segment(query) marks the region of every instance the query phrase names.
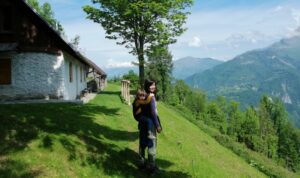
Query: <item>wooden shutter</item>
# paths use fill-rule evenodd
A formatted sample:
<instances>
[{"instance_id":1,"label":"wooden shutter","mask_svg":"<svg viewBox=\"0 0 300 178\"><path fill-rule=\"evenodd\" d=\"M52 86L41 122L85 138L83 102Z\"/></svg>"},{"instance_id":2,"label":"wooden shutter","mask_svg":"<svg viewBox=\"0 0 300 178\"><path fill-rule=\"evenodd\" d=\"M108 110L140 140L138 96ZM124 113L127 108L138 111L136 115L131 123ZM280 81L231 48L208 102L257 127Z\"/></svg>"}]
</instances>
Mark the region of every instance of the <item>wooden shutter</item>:
<instances>
[{"instance_id":1,"label":"wooden shutter","mask_svg":"<svg viewBox=\"0 0 300 178\"><path fill-rule=\"evenodd\" d=\"M7 58L9 59L0 59L0 84L11 84L11 59Z\"/></svg>"}]
</instances>

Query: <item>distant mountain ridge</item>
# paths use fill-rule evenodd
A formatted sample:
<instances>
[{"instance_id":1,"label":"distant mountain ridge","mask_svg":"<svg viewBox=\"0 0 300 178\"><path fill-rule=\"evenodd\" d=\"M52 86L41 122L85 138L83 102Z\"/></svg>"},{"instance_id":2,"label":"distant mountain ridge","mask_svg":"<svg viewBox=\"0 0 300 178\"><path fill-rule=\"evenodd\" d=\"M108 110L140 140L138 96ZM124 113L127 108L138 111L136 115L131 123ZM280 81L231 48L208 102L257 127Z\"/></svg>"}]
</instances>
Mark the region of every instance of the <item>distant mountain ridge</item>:
<instances>
[{"instance_id":1,"label":"distant mountain ridge","mask_svg":"<svg viewBox=\"0 0 300 178\"><path fill-rule=\"evenodd\" d=\"M189 57L185 57L180 59L173 61L173 76L177 79L184 79L187 77L211 68L219 64L223 63L222 61L210 58L199 58ZM120 77L128 73L129 70L133 70L137 75L138 73L138 68L137 66L133 66L131 67L116 67L104 68L104 71L108 74L108 78L112 79L112 78L116 77Z\"/></svg>"},{"instance_id":2,"label":"distant mountain ridge","mask_svg":"<svg viewBox=\"0 0 300 178\"><path fill-rule=\"evenodd\" d=\"M104 68L104 71L108 74L108 78L111 79L115 77L121 77L125 74L126 74L131 70L133 70L137 75L138 73L138 68L137 66L133 66L131 67L116 67Z\"/></svg>"},{"instance_id":3,"label":"distant mountain ridge","mask_svg":"<svg viewBox=\"0 0 300 178\"><path fill-rule=\"evenodd\" d=\"M175 77L177 79L184 79L194 74L202 72L213 67L222 63L224 63L222 61L210 58L198 58L190 57L187 57L183 58L173 61L174 66L173 69L173 77Z\"/></svg>"},{"instance_id":4,"label":"distant mountain ridge","mask_svg":"<svg viewBox=\"0 0 300 178\"><path fill-rule=\"evenodd\" d=\"M218 95L222 95L237 100L243 105L255 105L259 100L263 94L275 97L279 97L285 104L289 112L297 126L300 127L300 56L300 37L291 37L293 38L284 39L266 48L247 52L236 57L234 59L219 65L213 68L189 77L185 80L190 86L203 89L212 97Z\"/></svg>"}]
</instances>

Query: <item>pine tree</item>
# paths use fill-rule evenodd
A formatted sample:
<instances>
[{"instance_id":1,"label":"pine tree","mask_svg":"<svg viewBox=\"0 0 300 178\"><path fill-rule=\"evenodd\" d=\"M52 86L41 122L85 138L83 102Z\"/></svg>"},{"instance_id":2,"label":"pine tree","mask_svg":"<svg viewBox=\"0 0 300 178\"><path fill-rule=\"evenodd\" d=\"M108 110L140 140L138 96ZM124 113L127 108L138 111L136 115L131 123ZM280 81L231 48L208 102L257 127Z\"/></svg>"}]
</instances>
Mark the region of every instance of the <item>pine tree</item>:
<instances>
[{"instance_id":1,"label":"pine tree","mask_svg":"<svg viewBox=\"0 0 300 178\"><path fill-rule=\"evenodd\" d=\"M245 113L245 119L241 127L242 131L242 135L241 136L242 140L246 145L249 148L253 150L256 150L256 148L259 143L257 143L259 138L258 136L259 134L259 118L254 108L252 107L248 107Z\"/></svg>"},{"instance_id":2,"label":"pine tree","mask_svg":"<svg viewBox=\"0 0 300 178\"><path fill-rule=\"evenodd\" d=\"M177 80L174 87L175 92L179 99L179 103L182 104L184 103L187 96L191 91L188 85L187 86L183 80Z\"/></svg>"},{"instance_id":3,"label":"pine tree","mask_svg":"<svg viewBox=\"0 0 300 178\"><path fill-rule=\"evenodd\" d=\"M205 123L209 125L211 125L219 129L219 130L222 134L226 133L226 131L227 127L225 114L223 113L221 109L215 101L213 101L208 103L206 111Z\"/></svg>"},{"instance_id":4,"label":"pine tree","mask_svg":"<svg viewBox=\"0 0 300 178\"><path fill-rule=\"evenodd\" d=\"M231 136L239 141L241 141L241 139L242 131L241 126L243 122L243 117L242 113L239 109L239 103L235 101L231 101L228 110L228 123L227 134Z\"/></svg>"},{"instance_id":5,"label":"pine tree","mask_svg":"<svg viewBox=\"0 0 300 178\"><path fill-rule=\"evenodd\" d=\"M271 116L272 112L272 102L271 98L268 97L264 95L260 102L259 110L260 128L260 137L262 141L261 147L258 149L270 158L273 158L277 156L278 137L277 137L275 128L274 127Z\"/></svg>"},{"instance_id":6,"label":"pine tree","mask_svg":"<svg viewBox=\"0 0 300 178\"><path fill-rule=\"evenodd\" d=\"M198 120L199 118L201 113L204 113L205 109L206 102L206 98L205 94L202 91L198 90L194 90L196 91L189 92L184 103L184 105L190 109L193 113Z\"/></svg>"}]
</instances>

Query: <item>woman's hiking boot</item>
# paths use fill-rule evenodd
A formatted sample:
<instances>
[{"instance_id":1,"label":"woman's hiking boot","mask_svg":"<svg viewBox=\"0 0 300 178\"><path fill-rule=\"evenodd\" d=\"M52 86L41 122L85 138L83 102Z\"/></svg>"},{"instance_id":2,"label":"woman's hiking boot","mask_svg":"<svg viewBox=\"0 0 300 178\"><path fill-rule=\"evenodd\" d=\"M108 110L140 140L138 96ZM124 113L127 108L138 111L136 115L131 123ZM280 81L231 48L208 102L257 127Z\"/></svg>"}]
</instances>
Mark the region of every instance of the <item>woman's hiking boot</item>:
<instances>
[{"instance_id":1,"label":"woman's hiking boot","mask_svg":"<svg viewBox=\"0 0 300 178\"><path fill-rule=\"evenodd\" d=\"M155 165L156 166L150 166L148 169L148 171L150 176L154 176L160 173L160 169Z\"/></svg>"},{"instance_id":2,"label":"woman's hiking boot","mask_svg":"<svg viewBox=\"0 0 300 178\"><path fill-rule=\"evenodd\" d=\"M139 170L144 171L147 169L147 166L144 162L143 164L139 164L138 167Z\"/></svg>"},{"instance_id":3,"label":"woman's hiking boot","mask_svg":"<svg viewBox=\"0 0 300 178\"><path fill-rule=\"evenodd\" d=\"M137 166L139 170L143 171L147 169L147 165L145 159L146 158L140 158L139 162Z\"/></svg>"}]
</instances>

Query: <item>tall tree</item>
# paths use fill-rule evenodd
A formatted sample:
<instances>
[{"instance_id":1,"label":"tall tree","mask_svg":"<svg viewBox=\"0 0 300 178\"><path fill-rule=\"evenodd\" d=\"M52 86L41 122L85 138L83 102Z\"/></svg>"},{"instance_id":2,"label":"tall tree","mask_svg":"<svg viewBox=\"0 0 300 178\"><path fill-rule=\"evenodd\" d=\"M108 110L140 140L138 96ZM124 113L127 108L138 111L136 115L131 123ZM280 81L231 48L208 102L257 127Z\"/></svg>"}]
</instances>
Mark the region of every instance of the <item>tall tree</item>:
<instances>
[{"instance_id":1,"label":"tall tree","mask_svg":"<svg viewBox=\"0 0 300 178\"><path fill-rule=\"evenodd\" d=\"M178 97L179 101L179 104L183 104L184 103L187 96L191 91L188 85L186 84L185 83L183 80L177 80L174 87L175 92Z\"/></svg>"},{"instance_id":2,"label":"tall tree","mask_svg":"<svg viewBox=\"0 0 300 178\"><path fill-rule=\"evenodd\" d=\"M239 109L239 103L235 101L231 101L228 110L228 126L227 131L228 135L234 136L233 137L238 139L238 141L242 141L240 140L241 132L241 126L243 122L243 117L242 113Z\"/></svg>"},{"instance_id":3,"label":"tall tree","mask_svg":"<svg viewBox=\"0 0 300 178\"><path fill-rule=\"evenodd\" d=\"M206 111L205 123L209 125L213 125L214 127L218 128L221 133L224 134L226 131L227 125L226 120L225 113L223 113L221 108L219 106L215 101L210 101L207 106Z\"/></svg>"},{"instance_id":4,"label":"tall tree","mask_svg":"<svg viewBox=\"0 0 300 178\"><path fill-rule=\"evenodd\" d=\"M289 123L288 118L287 112L284 107L282 101L281 103L280 99L276 98L272 104L271 117L274 124L274 129L276 130L278 138L278 156L279 158L284 160L287 167L295 172L298 168L299 170L300 160L300 147L299 142L300 144L300 139L299 130L298 130Z\"/></svg>"},{"instance_id":5,"label":"tall tree","mask_svg":"<svg viewBox=\"0 0 300 178\"><path fill-rule=\"evenodd\" d=\"M257 142L259 138L259 118L254 108L252 107L248 107L245 113L245 119L241 126L242 130L242 134L241 136L242 140L246 145L249 148L255 151L258 144Z\"/></svg>"},{"instance_id":6,"label":"tall tree","mask_svg":"<svg viewBox=\"0 0 300 178\"><path fill-rule=\"evenodd\" d=\"M93 4L97 4L98 8L88 5L84 6L83 9L87 14L87 18L92 20L97 23L100 23L106 32L106 38L120 41L116 43L120 45L125 45L125 47L130 49L130 52L137 56L139 64L139 69L140 85L143 86L144 80L144 68L145 58L144 60L145 51L149 50L151 46L160 45L164 46L176 42L175 38L183 33L186 29L182 27L186 21L188 13L185 9L191 6L194 0L114 0L92 0Z\"/></svg>"},{"instance_id":7,"label":"tall tree","mask_svg":"<svg viewBox=\"0 0 300 178\"><path fill-rule=\"evenodd\" d=\"M71 44L73 48L78 50L79 48L80 36L79 35L75 35L75 37L74 38L70 40L70 44Z\"/></svg>"},{"instance_id":8,"label":"tall tree","mask_svg":"<svg viewBox=\"0 0 300 178\"><path fill-rule=\"evenodd\" d=\"M129 80L130 81L130 85L131 89L132 89L136 90L138 87L138 76L133 70L129 70L127 74L124 74L122 78L126 80Z\"/></svg>"},{"instance_id":9,"label":"tall tree","mask_svg":"<svg viewBox=\"0 0 300 178\"><path fill-rule=\"evenodd\" d=\"M228 102L224 96L218 96L215 100L218 105L222 111L222 112L226 114L227 112L228 114L228 110L229 106L228 107L229 100Z\"/></svg>"},{"instance_id":10,"label":"tall tree","mask_svg":"<svg viewBox=\"0 0 300 178\"><path fill-rule=\"evenodd\" d=\"M195 90L195 91L190 92L187 94L186 101L185 99L184 105L190 109L196 117L196 118L200 118L200 114L202 113L204 114L206 102L206 96L203 92L199 90Z\"/></svg>"},{"instance_id":11,"label":"tall tree","mask_svg":"<svg viewBox=\"0 0 300 178\"><path fill-rule=\"evenodd\" d=\"M47 2L46 2L42 5L40 5L38 0L26 0L26 1L32 8L36 10L39 15L44 18L44 20L48 22L59 34L64 35L64 30L62 26L58 20L54 17L54 13L52 9L50 4Z\"/></svg>"},{"instance_id":12,"label":"tall tree","mask_svg":"<svg viewBox=\"0 0 300 178\"><path fill-rule=\"evenodd\" d=\"M158 86L158 98L160 98L164 100L165 101L167 97L171 97L169 95L168 89L169 91L171 87L171 78L173 65L172 60L172 56L169 51L167 47L153 46L149 52L147 54L148 58L148 62L149 62L146 67L146 73L147 77L157 82Z\"/></svg>"},{"instance_id":13,"label":"tall tree","mask_svg":"<svg viewBox=\"0 0 300 178\"><path fill-rule=\"evenodd\" d=\"M279 137L278 153L278 157L284 160L286 167L294 171L299 171L300 167L300 131L292 126L289 122L282 130L282 132Z\"/></svg>"},{"instance_id":14,"label":"tall tree","mask_svg":"<svg viewBox=\"0 0 300 178\"><path fill-rule=\"evenodd\" d=\"M277 156L278 137L277 137L275 128L274 127L274 123L271 116L272 112L272 99L266 96L263 96L260 102L259 107L260 132L260 136L263 142L262 146L260 151L261 151L267 156L270 158Z\"/></svg>"}]
</instances>

